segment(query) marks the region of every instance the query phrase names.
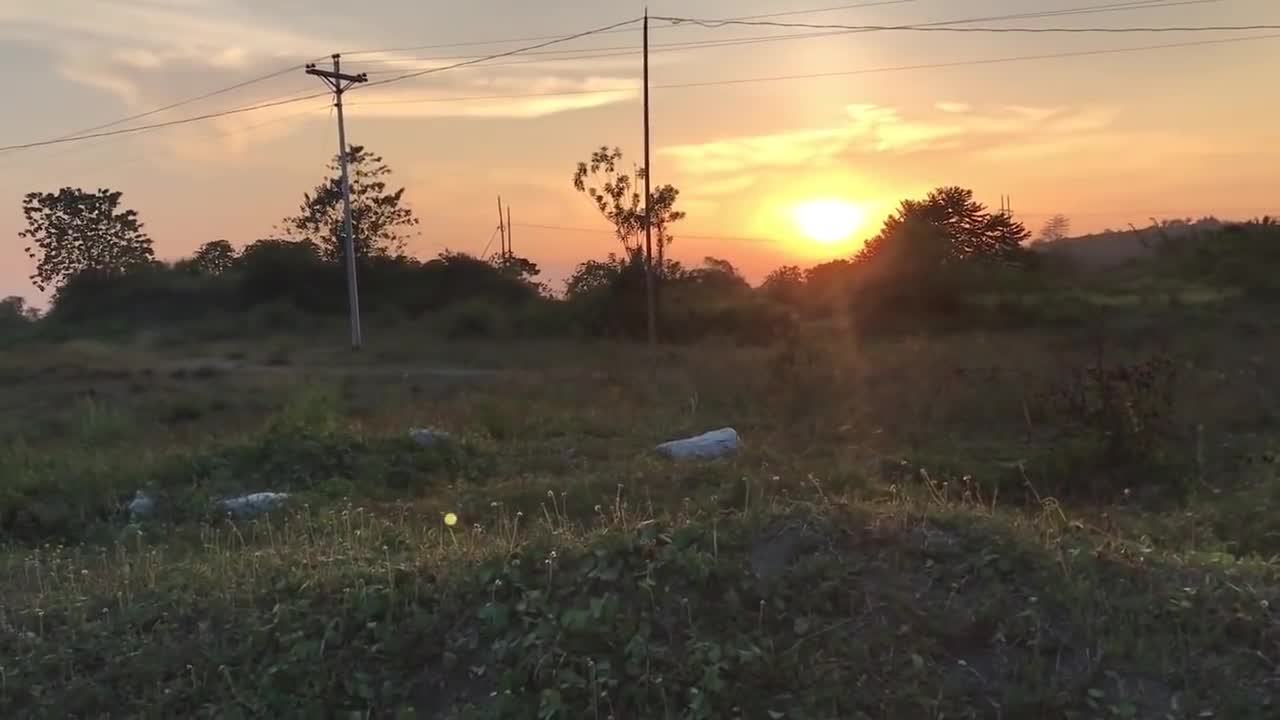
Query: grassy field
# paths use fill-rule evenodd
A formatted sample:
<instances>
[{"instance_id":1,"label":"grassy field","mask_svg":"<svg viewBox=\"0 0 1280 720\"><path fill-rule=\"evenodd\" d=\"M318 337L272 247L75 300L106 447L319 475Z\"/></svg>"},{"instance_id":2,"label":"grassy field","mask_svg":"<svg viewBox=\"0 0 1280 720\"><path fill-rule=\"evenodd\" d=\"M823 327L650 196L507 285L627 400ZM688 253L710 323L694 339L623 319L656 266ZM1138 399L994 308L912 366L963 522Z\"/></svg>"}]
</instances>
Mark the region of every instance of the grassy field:
<instances>
[{"instance_id":1,"label":"grassy field","mask_svg":"<svg viewBox=\"0 0 1280 720\"><path fill-rule=\"evenodd\" d=\"M711 343L660 351L654 373L644 346L600 343L449 343L403 327L370 330L372 345L356 356L337 347L342 331L258 342L174 343L159 338L18 346L0 359L0 717L677 718L1275 718L1280 667L1280 486L1274 466L1280 433L1280 371L1273 322L1261 315L1167 325L1115 325L1108 331L989 333L860 341L818 332L779 346L747 349ZM746 449L727 460L672 462L652 453L657 442L730 425L742 434ZM215 500L256 490L292 493L286 508L248 521L218 514ZM157 499L155 515L132 523L123 506L140 489ZM407 438L410 427L438 427L454 442L424 449Z\"/></svg>"}]
</instances>

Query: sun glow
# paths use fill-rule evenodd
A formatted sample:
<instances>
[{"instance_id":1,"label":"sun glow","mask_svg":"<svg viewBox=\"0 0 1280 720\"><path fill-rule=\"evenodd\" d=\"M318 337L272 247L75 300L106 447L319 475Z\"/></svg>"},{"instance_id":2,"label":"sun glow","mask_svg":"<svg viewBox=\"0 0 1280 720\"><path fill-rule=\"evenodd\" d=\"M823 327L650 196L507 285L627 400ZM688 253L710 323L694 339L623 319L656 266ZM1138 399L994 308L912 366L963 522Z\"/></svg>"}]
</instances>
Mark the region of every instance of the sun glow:
<instances>
[{"instance_id":1,"label":"sun glow","mask_svg":"<svg viewBox=\"0 0 1280 720\"><path fill-rule=\"evenodd\" d=\"M839 243L847 240L862 227L866 220L866 211L861 207L845 200L833 199L820 199L803 202L794 207L792 213L795 224L804 235L815 242L827 245Z\"/></svg>"}]
</instances>

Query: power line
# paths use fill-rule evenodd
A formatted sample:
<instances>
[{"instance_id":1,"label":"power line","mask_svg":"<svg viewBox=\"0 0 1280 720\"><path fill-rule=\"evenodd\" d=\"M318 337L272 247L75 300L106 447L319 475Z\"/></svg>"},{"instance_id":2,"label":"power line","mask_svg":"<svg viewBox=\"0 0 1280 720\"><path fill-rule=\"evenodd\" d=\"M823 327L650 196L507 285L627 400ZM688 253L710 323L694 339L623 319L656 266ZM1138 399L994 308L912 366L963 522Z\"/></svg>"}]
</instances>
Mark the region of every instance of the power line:
<instances>
[{"instance_id":1,"label":"power line","mask_svg":"<svg viewBox=\"0 0 1280 720\"><path fill-rule=\"evenodd\" d=\"M450 65L407 73L383 80L367 83L361 88L368 88L469 66L524 53L563 43L612 30L639 22L640 17L599 28L561 37L534 45L494 54Z\"/></svg>"},{"instance_id":2,"label":"power line","mask_svg":"<svg viewBox=\"0 0 1280 720\"><path fill-rule=\"evenodd\" d=\"M651 50L651 54L668 53L691 49L709 49L740 46L780 41L812 39L848 34L845 30L836 32L815 32L733 39L699 41L658 45L651 46L659 49ZM552 53L558 57L551 57L495 63L487 63L484 67L501 67L560 62L636 56L641 53L641 49L628 46L605 47ZM368 75L392 74L403 70L367 71ZM423 57L422 61L431 60Z\"/></svg>"},{"instance_id":3,"label":"power line","mask_svg":"<svg viewBox=\"0 0 1280 720\"><path fill-rule=\"evenodd\" d=\"M108 131L78 135L4 146L0 146L0 152L61 144L98 138L136 133L270 108L304 101L328 95L330 93L321 92L267 102L163 122ZM379 86L417 77L476 64L492 59L506 57L595 34L638 22L638 18L597 29L580 32L543 43L453 65L405 74L395 77L369 83L361 87Z\"/></svg>"},{"instance_id":4,"label":"power line","mask_svg":"<svg viewBox=\"0 0 1280 720\"><path fill-rule=\"evenodd\" d=\"M330 95L326 91L299 97L289 98L216 112L178 119L170 121L101 132L5 146L0 146L0 152L61 144L98 138L130 134L238 114L295 103Z\"/></svg>"},{"instance_id":5,"label":"power line","mask_svg":"<svg viewBox=\"0 0 1280 720\"><path fill-rule=\"evenodd\" d=\"M331 106L327 104L314 107L236 129L216 133L218 138L227 139L244 135L262 128L288 122ZM155 159L152 155L139 153L125 160L113 159L109 163L97 164L88 168L80 168L81 171L95 172L109 167L113 169ZM9 190L16 186L13 182L3 186L3 190ZM104 150L109 149L100 147L96 150Z\"/></svg>"},{"instance_id":6,"label":"power line","mask_svg":"<svg viewBox=\"0 0 1280 720\"><path fill-rule=\"evenodd\" d=\"M342 53L346 57L373 54L391 53L503 44L518 42L531 42L558 38L554 35L543 35L490 40L460 42L392 48L349 51ZM918 0L876 0L871 2L863 2L851 4L739 17L733 18L746 20L822 13L843 10L867 8L912 3ZM609 34L639 32L639 28L615 28L598 34Z\"/></svg>"},{"instance_id":7,"label":"power line","mask_svg":"<svg viewBox=\"0 0 1280 720\"><path fill-rule=\"evenodd\" d=\"M304 66L300 64L285 68L260 76L166 105L109 122L69 133L57 139L64 139L83 135L137 120L221 95L294 72Z\"/></svg>"},{"instance_id":8,"label":"power line","mask_svg":"<svg viewBox=\"0 0 1280 720\"><path fill-rule=\"evenodd\" d=\"M1224 0L1128 0L1124 2L1066 8L1055 10L956 19L914 24L910 27L938 27L971 23L1039 18L1083 14L1091 14L1140 9L1157 9L1187 5L1198 5L1224 2ZM866 29L841 29L817 33L760 35L716 40L689 41L680 43L652 44L650 48L675 48L747 44L833 36L870 31ZM552 56L627 50L638 53L639 47L626 45L567 50L526 53L527 55ZM478 56L455 56L444 56L391 58L363 61L367 64L393 64L413 61L424 62L470 59ZM726 22L813 11L797 11L793 13L776 13L771 15L749 16L708 22ZM612 57L620 55L590 55L586 57L565 59L593 59L601 57ZM392 73L396 70L372 71L368 74ZM494 64L490 67L495 67L503 64Z\"/></svg>"},{"instance_id":9,"label":"power line","mask_svg":"<svg viewBox=\"0 0 1280 720\"><path fill-rule=\"evenodd\" d=\"M1245 37L1226 38L1107 49L999 57L925 64L891 66L832 72L719 80L715 81L653 85L651 89L676 89L757 83L921 70L938 69L1029 61L1119 54L1168 49L1231 44L1270 39L1280 39L1280 33ZM612 89L483 95L428 98L371 100L351 104L352 106L458 102L545 97L561 97L587 95L604 95L636 92L641 88L633 86Z\"/></svg>"},{"instance_id":10,"label":"power line","mask_svg":"<svg viewBox=\"0 0 1280 720\"><path fill-rule=\"evenodd\" d=\"M614 231L602 228L586 228L526 223L519 223L518 226L533 229L553 230L560 231L615 235ZM686 234L682 233L677 237L687 239L721 241L737 241L757 243L769 243L774 241L759 238Z\"/></svg>"},{"instance_id":11,"label":"power line","mask_svg":"<svg viewBox=\"0 0 1280 720\"><path fill-rule=\"evenodd\" d=\"M1033 60L1121 53L1272 38L1277 36L1265 35L1242 38L1231 38L1190 43L1174 43L1154 46L1059 53L965 61L849 71L661 85L654 87L660 89L687 88L840 76L907 70L930 69L968 65L978 65ZM147 131L280 106L317 98L325 93L314 93L158 123L0 147L0 152L38 147ZM368 84L362 87L383 85L512 56L592 35L611 31L635 23L638 18L600 28L562 37L551 41L446 66L407 73ZM933 28L962 31L1033 31L1056 30L1052 28ZM924 26L830 26L855 31L879 29L929 29ZM589 92L593 94L621 92L625 89ZM588 94L584 92L545 93L549 96L564 94ZM1280 26L1260 26L1252 27L1280 29ZM671 21L686 21L678 18L662 18ZM1070 31L1090 31L1077 28Z\"/></svg>"},{"instance_id":12,"label":"power line","mask_svg":"<svg viewBox=\"0 0 1280 720\"><path fill-rule=\"evenodd\" d=\"M1133 47L1054 53L938 63L807 74L763 77L729 80L662 85L653 87L667 89L690 88L831 77L836 77L887 72L919 70L1008 63L1013 62L1118 54L1153 50L1227 44L1257 40L1280 38L1280 33L1239 38L1227 38Z\"/></svg>"},{"instance_id":13,"label":"power line","mask_svg":"<svg viewBox=\"0 0 1280 720\"><path fill-rule=\"evenodd\" d=\"M1146 26L1112 27L962 27L927 25L852 25L801 23L787 23L771 21L707 20L675 17L654 17L653 19L677 24L689 23L708 28L719 28L730 25L761 26L769 27L844 30L856 32L891 31L916 32L1017 34L1122 34L1145 33L1248 31L1269 30L1280 30L1280 25L1268 24L1200 26Z\"/></svg>"}]
</instances>

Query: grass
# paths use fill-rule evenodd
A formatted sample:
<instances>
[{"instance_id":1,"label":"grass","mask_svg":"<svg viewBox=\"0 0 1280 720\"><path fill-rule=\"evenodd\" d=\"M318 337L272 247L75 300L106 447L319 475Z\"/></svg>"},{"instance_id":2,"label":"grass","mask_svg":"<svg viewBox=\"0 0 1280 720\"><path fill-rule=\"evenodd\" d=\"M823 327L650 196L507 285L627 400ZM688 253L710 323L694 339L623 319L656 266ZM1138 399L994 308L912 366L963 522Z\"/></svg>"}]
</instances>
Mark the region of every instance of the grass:
<instances>
[{"instance_id":1,"label":"grass","mask_svg":"<svg viewBox=\"0 0 1280 720\"><path fill-rule=\"evenodd\" d=\"M1208 323L1171 333L1122 331L1110 337L977 333L866 342L809 337L779 348L708 345L663 351L652 379L642 349L622 345L421 343L401 334L354 357L290 337L259 345L66 345L20 348L0 361L3 492L0 497L0 705L9 717L802 718L1273 717L1280 646L1277 504L1277 388L1266 340L1245 340ZM656 442L731 424L748 444L737 457L673 464L650 452ZM216 498L268 489L294 494L285 510L246 521L213 511ZM1167 398L1130 371L1155 358L1177 365ZM122 505L139 488L158 499L156 516L131 524ZM456 440L444 448L421 449L406 438L409 427L438 427Z\"/></svg>"}]
</instances>

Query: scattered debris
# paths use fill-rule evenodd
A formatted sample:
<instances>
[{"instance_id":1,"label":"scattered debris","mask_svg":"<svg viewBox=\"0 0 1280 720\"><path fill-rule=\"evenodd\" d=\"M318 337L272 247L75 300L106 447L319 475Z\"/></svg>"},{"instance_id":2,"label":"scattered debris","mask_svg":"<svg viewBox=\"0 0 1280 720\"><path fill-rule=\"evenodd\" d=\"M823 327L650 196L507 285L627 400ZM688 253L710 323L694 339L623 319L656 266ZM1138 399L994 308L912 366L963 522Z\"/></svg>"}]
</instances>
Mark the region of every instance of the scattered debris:
<instances>
[{"instance_id":1,"label":"scattered debris","mask_svg":"<svg viewBox=\"0 0 1280 720\"><path fill-rule=\"evenodd\" d=\"M445 432L429 428L414 428L409 431L409 436L418 446L429 448L449 444L452 440L451 436Z\"/></svg>"},{"instance_id":2,"label":"scattered debris","mask_svg":"<svg viewBox=\"0 0 1280 720\"><path fill-rule=\"evenodd\" d=\"M134 498L128 503L127 508L129 512L131 522L135 522L151 515L154 511L155 507L155 500L139 489L135 494Z\"/></svg>"},{"instance_id":3,"label":"scattered debris","mask_svg":"<svg viewBox=\"0 0 1280 720\"><path fill-rule=\"evenodd\" d=\"M656 451L660 454L676 459L689 458L716 458L731 454L743 446L737 431L728 427L693 437L667 442L657 446Z\"/></svg>"},{"instance_id":4,"label":"scattered debris","mask_svg":"<svg viewBox=\"0 0 1280 720\"><path fill-rule=\"evenodd\" d=\"M279 508L290 496L286 493L261 492L224 500L217 505L224 511L241 518L250 517Z\"/></svg>"}]
</instances>

